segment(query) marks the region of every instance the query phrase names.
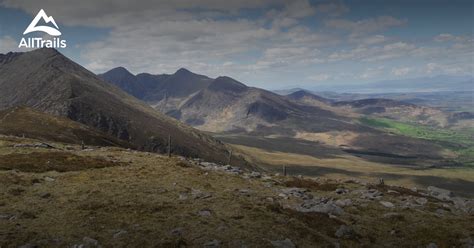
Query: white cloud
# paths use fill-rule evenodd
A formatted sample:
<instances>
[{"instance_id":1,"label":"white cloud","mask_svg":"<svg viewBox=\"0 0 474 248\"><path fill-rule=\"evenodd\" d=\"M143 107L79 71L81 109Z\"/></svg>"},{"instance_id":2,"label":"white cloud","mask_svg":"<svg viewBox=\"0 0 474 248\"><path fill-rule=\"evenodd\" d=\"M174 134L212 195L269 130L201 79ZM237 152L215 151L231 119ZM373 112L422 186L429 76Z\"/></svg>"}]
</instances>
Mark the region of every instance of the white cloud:
<instances>
[{"instance_id":1,"label":"white cloud","mask_svg":"<svg viewBox=\"0 0 474 248\"><path fill-rule=\"evenodd\" d=\"M309 80L318 82L325 81L331 78L331 76L327 74L317 74L315 75L309 76L308 78Z\"/></svg>"},{"instance_id":2,"label":"white cloud","mask_svg":"<svg viewBox=\"0 0 474 248\"><path fill-rule=\"evenodd\" d=\"M395 18L391 16L381 16L376 18L372 18L355 21L348 20L344 19L331 19L326 21L325 24L327 27L340 29L349 31L353 37L357 37L362 35L371 33L385 30L388 28L402 25L406 23L406 20L402 20Z\"/></svg>"},{"instance_id":3,"label":"white cloud","mask_svg":"<svg viewBox=\"0 0 474 248\"><path fill-rule=\"evenodd\" d=\"M327 14L330 16L339 16L347 12L349 12L349 8L345 4L337 2L330 2L328 3L322 3L315 6L315 12L318 14Z\"/></svg>"},{"instance_id":4,"label":"white cloud","mask_svg":"<svg viewBox=\"0 0 474 248\"><path fill-rule=\"evenodd\" d=\"M335 62L343 60L358 60L366 62L373 62L391 59L397 58L408 55L412 51L416 49L415 45L403 42L394 42L396 43L391 43L381 46L374 46L370 47L364 46L359 46L351 50L346 50L338 51L333 53L328 56L328 61Z\"/></svg>"},{"instance_id":5,"label":"white cloud","mask_svg":"<svg viewBox=\"0 0 474 248\"><path fill-rule=\"evenodd\" d=\"M385 71L385 67L383 66L379 66L377 67L372 67L366 68L364 72L363 72L357 77L360 79L366 80L378 77L384 73Z\"/></svg>"},{"instance_id":6,"label":"white cloud","mask_svg":"<svg viewBox=\"0 0 474 248\"><path fill-rule=\"evenodd\" d=\"M411 72L414 69L407 67L401 67L399 68L393 68L391 72L392 74L393 75L398 77L400 76L404 76Z\"/></svg>"}]
</instances>

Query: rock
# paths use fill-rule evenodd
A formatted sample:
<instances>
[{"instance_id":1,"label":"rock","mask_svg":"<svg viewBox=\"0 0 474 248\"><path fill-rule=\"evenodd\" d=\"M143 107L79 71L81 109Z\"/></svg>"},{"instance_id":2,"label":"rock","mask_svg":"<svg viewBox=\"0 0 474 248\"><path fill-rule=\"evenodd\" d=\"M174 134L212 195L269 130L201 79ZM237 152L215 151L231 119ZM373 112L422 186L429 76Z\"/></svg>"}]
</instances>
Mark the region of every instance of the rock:
<instances>
[{"instance_id":1,"label":"rock","mask_svg":"<svg viewBox=\"0 0 474 248\"><path fill-rule=\"evenodd\" d=\"M307 191L307 189L299 188L285 188L281 190L282 192L285 196L291 196L300 198L305 196Z\"/></svg>"},{"instance_id":2,"label":"rock","mask_svg":"<svg viewBox=\"0 0 474 248\"><path fill-rule=\"evenodd\" d=\"M400 193L398 191L392 190L387 190L387 193L392 194L399 195Z\"/></svg>"},{"instance_id":3,"label":"rock","mask_svg":"<svg viewBox=\"0 0 474 248\"><path fill-rule=\"evenodd\" d=\"M361 198L364 199L374 200L379 199L382 197L383 193L375 189L369 189L369 190L361 192Z\"/></svg>"},{"instance_id":4,"label":"rock","mask_svg":"<svg viewBox=\"0 0 474 248\"><path fill-rule=\"evenodd\" d=\"M221 242L217 240L214 239L214 240L204 243L204 247L207 248L216 248L220 247Z\"/></svg>"},{"instance_id":5,"label":"rock","mask_svg":"<svg viewBox=\"0 0 474 248\"><path fill-rule=\"evenodd\" d=\"M390 208L392 208L396 206L392 203L387 201L380 201L379 203L385 207Z\"/></svg>"},{"instance_id":6,"label":"rock","mask_svg":"<svg viewBox=\"0 0 474 248\"><path fill-rule=\"evenodd\" d=\"M45 176L44 179L46 182L53 182L56 180L54 178L47 176Z\"/></svg>"},{"instance_id":7,"label":"rock","mask_svg":"<svg viewBox=\"0 0 474 248\"><path fill-rule=\"evenodd\" d=\"M177 228L176 228L170 231L172 232L169 232L173 235L177 236L181 236L183 233L183 228L179 227Z\"/></svg>"},{"instance_id":8,"label":"rock","mask_svg":"<svg viewBox=\"0 0 474 248\"><path fill-rule=\"evenodd\" d=\"M49 145L50 144L39 142L41 143L27 144L17 144L13 145L13 147L18 148L38 148L53 149L57 149L53 146Z\"/></svg>"},{"instance_id":9,"label":"rock","mask_svg":"<svg viewBox=\"0 0 474 248\"><path fill-rule=\"evenodd\" d=\"M335 191L335 193L339 194L343 194L348 193L348 190L343 188L337 188Z\"/></svg>"},{"instance_id":10,"label":"rock","mask_svg":"<svg viewBox=\"0 0 474 248\"><path fill-rule=\"evenodd\" d=\"M250 196L250 190L248 189L240 189L239 192L241 195Z\"/></svg>"},{"instance_id":11,"label":"rock","mask_svg":"<svg viewBox=\"0 0 474 248\"><path fill-rule=\"evenodd\" d=\"M272 246L276 248L296 248L295 244L289 239L287 238L283 240L279 240L271 241Z\"/></svg>"},{"instance_id":12,"label":"rock","mask_svg":"<svg viewBox=\"0 0 474 248\"><path fill-rule=\"evenodd\" d=\"M423 197L418 197L420 198L416 198L415 201L417 204L421 205L425 205L428 201L427 199Z\"/></svg>"},{"instance_id":13,"label":"rock","mask_svg":"<svg viewBox=\"0 0 474 248\"><path fill-rule=\"evenodd\" d=\"M185 200L189 199L188 198L188 195L185 193L180 193L178 199L182 201Z\"/></svg>"},{"instance_id":14,"label":"rock","mask_svg":"<svg viewBox=\"0 0 474 248\"><path fill-rule=\"evenodd\" d=\"M438 247L435 243L431 243L427 245L426 248L438 248Z\"/></svg>"},{"instance_id":15,"label":"rock","mask_svg":"<svg viewBox=\"0 0 474 248\"><path fill-rule=\"evenodd\" d=\"M340 207L344 207L351 206L352 204L352 200L350 199L339 199L335 201L335 204Z\"/></svg>"},{"instance_id":16,"label":"rock","mask_svg":"<svg viewBox=\"0 0 474 248\"><path fill-rule=\"evenodd\" d=\"M203 217L207 217L211 216L211 211L208 209L203 209L199 211L198 214L199 216Z\"/></svg>"},{"instance_id":17,"label":"rock","mask_svg":"<svg viewBox=\"0 0 474 248\"><path fill-rule=\"evenodd\" d=\"M434 186L429 186L427 189L430 196L434 197L440 200L447 201L449 201L453 195L451 191L444 189L439 188Z\"/></svg>"},{"instance_id":18,"label":"rock","mask_svg":"<svg viewBox=\"0 0 474 248\"><path fill-rule=\"evenodd\" d=\"M196 189L192 189L191 194L194 200L195 199L204 199L212 197L212 194L210 193L201 191Z\"/></svg>"},{"instance_id":19,"label":"rock","mask_svg":"<svg viewBox=\"0 0 474 248\"><path fill-rule=\"evenodd\" d=\"M50 193L44 192L45 193L40 193L39 197L40 196L42 198L47 198L51 197L51 194Z\"/></svg>"},{"instance_id":20,"label":"rock","mask_svg":"<svg viewBox=\"0 0 474 248\"><path fill-rule=\"evenodd\" d=\"M84 246L87 247L95 247L99 246L99 244L98 240L88 237L84 237L82 241L83 241L83 248ZM79 247L81 247L80 245Z\"/></svg>"},{"instance_id":21,"label":"rock","mask_svg":"<svg viewBox=\"0 0 474 248\"><path fill-rule=\"evenodd\" d=\"M352 228L348 226L344 225L341 225L337 231L336 230L335 236L339 238L347 238L345 239L353 238L354 236L354 232Z\"/></svg>"},{"instance_id":22,"label":"rock","mask_svg":"<svg viewBox=\"0 0 474 248\"><path fill-rule=\"evenodd\" d=\"M308 200L305 200L300 206L295 209L296 210L300 212L315 212L328 214L335 215L340 215L344 213L344 211L338 206L332 202L328 201L324 199L312 199Z\"/></svg>"},{"instance_id":23,"label":"rock","mask_svg":"<svg viewBox=\"0 0 474 248\"><path fill-rule=\"evenodd\" d=\"M471 200L459 197L454 197L453 196L452 201L454 205L454 208L462 212L470 214L474 214L474 200Z\"/></svg>"},{"instance_id":24,"label":"rock","mask_svg":"<svg viewBox=\"0 0 474 248\"><path fill-rule=\"evenodd\" d=\"M254 171L250 173L249 176L251 178L260 178L261 177L261 173Z\"/></svg>"},{"instance_id":25,"label":"rock","mask_svg":"<svg viewBox=\"0 0 474 248\"><path fill-rule=\"evenodd\" d=\"M114 233L113 238L119 238L119 237L124 235L128 233L126 230L118 230L118 231Z\"/></svg>"}]
</instances>

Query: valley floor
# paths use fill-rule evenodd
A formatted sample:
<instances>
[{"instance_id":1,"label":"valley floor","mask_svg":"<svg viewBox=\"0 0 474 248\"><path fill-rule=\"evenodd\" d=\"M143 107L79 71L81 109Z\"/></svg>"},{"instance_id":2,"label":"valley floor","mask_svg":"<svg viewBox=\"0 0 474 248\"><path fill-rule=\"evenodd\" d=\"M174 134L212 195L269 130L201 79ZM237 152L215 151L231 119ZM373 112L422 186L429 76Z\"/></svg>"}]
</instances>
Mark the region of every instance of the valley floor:
<instances>
[{"instance_id":1,"label":"valley floor","mask_svg":"<svg viewBox=\"0 0 474 248\"><path fill-rule=\"evenodd\" d=\"M439 247L472 247L474 235L474 220L472 203L459 198L443 201L429 195L427 191L416 192L402 188L368 184L358 180L313 179L294 177L269 176L255 172L240 172L236 169L178 157L167 158L161 155L109 147L93 147L82 150L80 146L50 143L51 147L39 144L34 140L1 136L0 144L0 247L36 247L127 247L340 247L424 247L435 244Z\"/></svg>"},{"instance_id":2,"label":"valley floor","mask_svg":"<svg viewBox=\"0 0 474 248\"><path fill-rule=\"evenodd\" d=\"M414 187L425 188L429 186L435 186L448 189L460 195L468 197L474 197L474 167L432 167L429 163L425 165L410 164L398 159L388 159L375 156L358 156L344 152L339 149L332 149L309 141L281 138L271 138L230 135L215 135L220 139L232 144L235 150L239 151L249 160L272 173L281 173L285 165L288 173L295 176L300 175L314 177L324 177L336 179L341 179L355 177L373 181L383 178L391 184L410 188Z\"/></svg>"}]
</instances>

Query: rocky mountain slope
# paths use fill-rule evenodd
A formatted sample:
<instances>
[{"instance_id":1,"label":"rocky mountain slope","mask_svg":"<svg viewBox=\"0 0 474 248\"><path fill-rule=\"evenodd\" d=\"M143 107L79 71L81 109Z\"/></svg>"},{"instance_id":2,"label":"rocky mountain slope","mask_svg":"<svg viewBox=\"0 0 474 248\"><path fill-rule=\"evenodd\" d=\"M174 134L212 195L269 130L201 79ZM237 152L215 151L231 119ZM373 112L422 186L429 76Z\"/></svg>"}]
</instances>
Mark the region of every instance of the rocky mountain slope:
<instances>
[{"instance_id":1,"label":"rocky mountain slope","mask_svg":"<svg viewBox=\"0 0 474 248\"><path fill-rule=\"evenodd\" d=\"M18 106L27 106L43 112L65 117L97 129L108 134L131 143L139 149L162 152L167 150L168 134L172 136L172 149L174 153L190 156L198 156L213 161L227 161L228 153L227 147L217 140L175 120L159 113L147 105L116 87L108 83L89 71L65 57L54 49L40 49L29 52L23 53L11 53L0 56L0 110ZM234 159L239 162L239 157Z\"/></svg>"},{"instance_id":2,"label":"rocky mountain slope","mask_svg":"<svg viewBox=\"0 0 474 248\"><path fill-rule=\"evenodd\" d=\"M100 146L109 146L128 147L133 148L133 145L127 142L106 134L88 126L71 120L67 118L48 114L26 107L14 107L6 110L0 111L0 134L32 138L48 141L53 141L66 143L91 145Z\"/></svg>"},{"instance_id":3,"label":"rocky mountain slope","mask_svg":"<svg viewBox=\"0 0 474 248\"><path fill-rule=\"evenodd\" d=\"M37 140L0 136L0 240L0 247L151 247L331 247L472 247L474 234L473 218L474 204L472 200L454 196L451 192L435 187L411 189L347 178L339 180L272 175L258 172L245 172L234 166L224 166L200 160L177 157L169 158L156 154L109 147L89 147L83 151L80 146L51 143L54 148L31 148L25 145L38 142Z\"/></svg>"}]
</instances>

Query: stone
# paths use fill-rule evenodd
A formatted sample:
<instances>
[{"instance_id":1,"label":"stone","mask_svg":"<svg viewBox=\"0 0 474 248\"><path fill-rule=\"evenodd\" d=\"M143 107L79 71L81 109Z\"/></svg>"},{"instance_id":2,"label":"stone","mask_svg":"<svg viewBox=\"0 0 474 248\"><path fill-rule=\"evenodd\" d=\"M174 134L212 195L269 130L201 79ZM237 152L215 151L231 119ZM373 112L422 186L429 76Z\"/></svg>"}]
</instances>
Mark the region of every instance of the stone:
<instances>
[{"instance_id":1,"label":"stone","mask_svg":"<svg viewBox=\"0 0 474 248\"><path fill-rule=\"evenodd\" d=\"M118 238L128 233L126 230L118 230L118 231L114 233L113 238Z\"/></svg>"},{"instance_id":2,"label":"stone","mask_svg":"<svg viewBox=\"0 0 474 248\"><path fill-rule=\"evenodd\" d=\"M396 206L392 203L387 201L380 201L379 203L385 207L390 208L392 208Z\"/></svg>"},{"instance_id":3,"label":"stone","mask_svg":"<svg viewBox=\"0 0 474 248\"><path fill-rule=\"evenodd\" d=\"M309 200L305 200L300 206L296 208L297 211L302 212L315 212L333 215L342 215L344 212L341 207L338 206L332 202L327 201L324 199L311 199Z\"/></svg>"},{"instance_id":4,"label":"stone","mask_svg":"<svg viewBox=\"0 0 474 248\"><path fill-rule=\"evenodd\" d=\"M179 227L177 228L176 228L170 231L172 232L169 232L173 235L177 236L181 236L183 233L183 228Z\"/></svg>"},{"instance_id":5,"label":"stone","mask_svg":"<svg viewBox=\"0 0 474 248\"><path fill-rule=\"evenodd\" d=\"M99 246L99 244L98 240L88 237L84 237L82 241L83 241L83 244L87 247L95 247Z\"/></svg>"},{"instance_id":6,"label":"stone","mask_svg":"<svg viewBox=\"0 0 474 248\"><path fill-rule=\"evenodd\" d=\"M345 225L341 225L337 231L335 232L335 236L339 238L346 238L344 239L353 238L354 236L354 230L350 227Z\"/></svg>"},{"instance_id":7,"label":"stone","mask_svg":"<svg viewBox=\"0 0 474 248\"><path fill-rule=\"evenodd\" d=\"M423 197L418 197L420 198L416 198L415 201L417 204L421 205L425 205L428 201L427 199Z\"/></svg>"},{"instance_id":8,"label":"stone","mask_svg":"<svg viewBox=\"0 0 474 248\"><path fill-rule=\"evenodd\" d=\"M427 245L426 248L438 248L438 247L435 243L431 243Z\"/></svg>"},{"instance_id":9,"label":"stone","mask_svg":"<svg viewBox=\"0 0 474 248\"><path fill-rule=\"evenodd\" d=\"M53 182L56 180L54 178L47 176L43 178L45 179L44 180L47 182Z\"/></svg>"},{"instance_id":10,"label":"stone","mask_svg":"<svg viewBox=\"0 0 474 248\"><path fill-rule=\"evenodd\" d=\"M434 197L440 200L447 201L449 201L453 195L451 191L444 189L439 188L434 186L429 186L427 189L430 196Z\"/></svg>"},{"instance_id":11,"label":"stone","mask_svg":"<svg viewBox=\"0 0 474 248\"><path fill-rule=\"evenodd\" d=\"M214 240L216 239L212 240L208 242L204 243L204 245L202 245L206 248L216 248L220 247L221 243L219 240Z\"/></svg>"},{"instance_id":12,"label":"stone","mask_svg":"<svg viewBox=\"0 0 474 248\"><path fill-rule=\"evenodd\" d=\"M209 192L204 192L196 189L192 189L191 194L194 200L195 199L204 199L212 197L212 194L208 193Z\"/></svg>"},{"instance_id":13,"label":"stone","mask_svg":"<svg viewBox=\"0 0 474 248\"><path fill-rule=\"evenodd\" d=\"M335 191L335 193L339 194L343 194L348 193L348 190L343 188L337 188Z\"/></svg>"},{"instance_id":14,"label":"stone","mask_svg":"<svg viewBox=\"0 0 474 248\"><path fill-rule=\"evenodd\" d=\"M361 192L361 198L364 199L374 200L379 199L382 197L383 193L375 189L369 189L369 190Z\"/></svg>"},{"instance_id":15,"label":"stone","mask_svg":"<svg viewBox=\"0 0 474 248\"><path fill-rule=\"evenodd\" d=\"M259 172L254 171L250 173L249 176L251 178L260 178L262 176L260 172Z\"/></svg>"},{"instance_id":16,"label":"stone","mask_svg":"<svg viewBox=\"0 0 474 248\"><path fill-rule=\"evenodd\" d=\"M296 248L296 245L289 239L287 238L283 240L279 240L271 241L272 246L276 248Z\"/></svg>"},{"instance_id":17,"label":"stone","mask_svg":"<svg viewBox=\"0 0 474 248\"><path fill-rule=\"evenodd\" d=\"M335 204L340 207L344 207L351 206L353 204L351 199L339 199L335 201Z\"/></svg>"},{"instance_id":18,"label":"stone","mask_svg":"<svg viewBox=\"0 0 474 248\"><path fill-rule=\"evenodd\" d=\"M51 194L46 192L42 193L41 192L39 196L42 198L50 198L51 196Z\"/></svg>"},{"instance_id":19,"label":"stone","mask_svg":"<svg viewBox=\"0 0 474 248\"><path fill-rule=\"evenodd\" d=\"M281 190L283 195L287 196L291 196L300 198L306 195L307 190L302 188L298 188L294 187L296 188L285 188Z\"/></svg>"},{"instance_id":20,"label":"stone","mask_svg":"<svg viewBox=\"0 0 474 248\"><path fill-rule=\"evenodd\" d=\"M203 217L207 217L211 216L212 213L211 212L209 209L203 209L199 211L198 214L199 216Z\"/></svg>"}]
</instances>

